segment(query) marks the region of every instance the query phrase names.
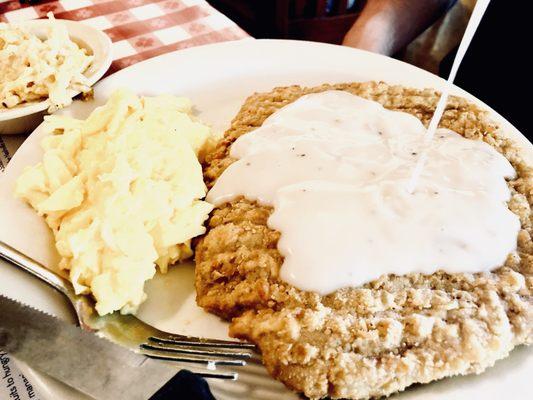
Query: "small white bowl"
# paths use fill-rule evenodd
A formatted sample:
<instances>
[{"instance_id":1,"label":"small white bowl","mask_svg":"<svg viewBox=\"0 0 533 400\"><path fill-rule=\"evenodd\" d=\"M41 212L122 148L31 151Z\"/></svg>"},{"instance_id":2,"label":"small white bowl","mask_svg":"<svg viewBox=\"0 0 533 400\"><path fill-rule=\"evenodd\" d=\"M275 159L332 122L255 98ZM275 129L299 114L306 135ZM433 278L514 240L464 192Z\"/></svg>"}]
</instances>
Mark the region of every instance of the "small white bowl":
<instances>
[{"instance_id":1,"label":"small white bowl","mask_svg":"<svg viewBox=\"0 0 533 400\"><path fill-rule=\"evenodd\" d=\"M94 56L93 62L84 74L88 79L88 84L91 86L97 82L105 73L108 69L112 61L111 47L111 41L107 35L96 29L82 23L68 20L57 20L53 21L45 19L24 21L20 24L39 37L45 37L48 27L53 23L64 23L69 33L70 38L81 47L87 49L89 53ZM40 124L50 105L49 99L39 102L35 102L23 104L10 109L4 109L0 110L0 134L15 134L28 133L32 132L34 128ZM70 96L73 97L80 93L70 89Z\"/></svg>"}]
</instances>

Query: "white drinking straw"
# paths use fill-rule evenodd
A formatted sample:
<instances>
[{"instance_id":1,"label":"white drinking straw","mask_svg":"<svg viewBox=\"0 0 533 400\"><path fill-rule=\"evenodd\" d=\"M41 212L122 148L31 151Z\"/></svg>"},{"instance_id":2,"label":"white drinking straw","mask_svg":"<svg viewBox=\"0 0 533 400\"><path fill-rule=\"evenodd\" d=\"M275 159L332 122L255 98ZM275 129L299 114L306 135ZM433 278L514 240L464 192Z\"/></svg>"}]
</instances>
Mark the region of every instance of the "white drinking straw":
<instances>
[{"instance_id":1,"label":"white drinking straw","mask_svg":"<svg viewBox=\"0 0 533 400\"><path fill-rule=\"evenodd\" d=\"M460 65L485 12L491 0L477 0L473 11L466 28L457 52L454 59L449 76L442 89L440 98L425 135L423 144L423 148L414 169L407 187L410 194L413 193L419 180L427 159L427 148L431 142L445 109L450 90L457 74Z\"/></svg>"}]
</instances>

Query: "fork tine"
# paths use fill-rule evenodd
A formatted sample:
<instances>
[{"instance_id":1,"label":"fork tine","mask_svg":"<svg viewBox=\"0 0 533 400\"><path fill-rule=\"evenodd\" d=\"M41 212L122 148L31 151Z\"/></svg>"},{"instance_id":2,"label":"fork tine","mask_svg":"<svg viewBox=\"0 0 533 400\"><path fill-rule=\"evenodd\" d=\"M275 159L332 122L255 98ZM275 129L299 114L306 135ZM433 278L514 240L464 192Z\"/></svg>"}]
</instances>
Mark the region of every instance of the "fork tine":
<instances>
[{"instance_id":1,"label":"fork tine","mask_svg":"<svg viewBox=\"0 0 533 400\"><path fill-rule=\"evenodd\" d=\"M213 373L199 372L195 372L195 374L200 376L204 378L211 379L234 380L232 381L234 381L238 379L238 373Z\"/></svg>"},{"instance_id":2,"label":"fork tine","mask_svg":"<svg viewBox=\"0 0 533 400\"><path fill-rule=\"evenodd\" d=\"M170 336L165 338L152 336L148 338L149 341L162 343L196 347L213 347L217 348L238 349L255 349L255 345L250 343L235 341L211 340L212 339L207 340L185 337L178 337Z\"/></svg>"},{"instance_id":3,"label":"fork tine","mask_svg":"<svg viewBox=\"0 0 533 400\"><path fill-rule=\"evenodd\" d=\"M146 351L142 353L148 357L161 360L170 361L190 363L203 364L207 365L207 369L214 368L218 365L237 366L243 366L247 364L244 360L234 359L216 359L197 357L192 357L182 356L171 354L166 354L147 352Z\"/></svg>"},{"instance_id":4,"label":"fork tine","mask_svg":"<svg viewBox=\"0 0 533 400\"><path fill-rule=\"evenodd\" d=\"M143 349L148 350L154 350L175 353L210 356L225 357L246 358L250 358L253 356L249 353L241 352L227 352L216 350L197 350L192 348L180 347L169 347L172 345L164 345L166 346L143 343L139 346Z\"/></svg>"},{"instance_id":5,"label":"fork tine","mask_svg":"<svg viewBox=\"0 0 533 400\"><path fill-rule=\"evenodd\" d=\"M148 357L161 360L182 363L203 364L208 371L216 369L219 366L242 366L246 365L245 359L251 359L253 355L252 349L256 347L249 343L231 341L215 340L173 335L149 336L147 340L139 345L142 353ZM199 375L207 378L226 379L236 380L238 377L238 373L216 373L204 371L194 371Z\"/></svg>"}]
</instances>

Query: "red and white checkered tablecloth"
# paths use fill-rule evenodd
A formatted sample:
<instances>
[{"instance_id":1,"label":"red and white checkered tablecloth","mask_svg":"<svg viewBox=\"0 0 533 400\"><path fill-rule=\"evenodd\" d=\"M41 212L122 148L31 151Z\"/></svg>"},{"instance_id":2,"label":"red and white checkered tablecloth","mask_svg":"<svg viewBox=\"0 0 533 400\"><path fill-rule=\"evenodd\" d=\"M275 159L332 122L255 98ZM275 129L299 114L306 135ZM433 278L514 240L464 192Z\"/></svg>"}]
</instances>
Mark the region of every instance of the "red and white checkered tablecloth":
<instances>
[{"instance_id":1,"label":"red and white checkered tablecloth","mask_svg":"<svg viewBox=\"0 0 533 400\"><path fill-rule=\"evenodd\" d=\"M112 39L114 60L109 72L113 72L140 61L175 50L205 44L245 38L249 36L232 21L209 5L205 0L82 0L36 1L33 5L12 0L0 0L0 21L11 22L45 17L48 12L53 12L56 18L81 21L105 32Z\"/></svg>"},{"instance_id":2,"label":"red and white checkered tablecloth","mask_svg":"<svg viewBox=\"0 0 533 400\"><path fill-rule=\"evenodd\" d=\"M53 12L56 18L80 21L103 31L110 37L113 43L113 61L108 74L143 60L162 54L181 49L200 45L225 41L242 39L250 37L231 20L213 8L204 0L64 0L54 1L48 0L36 1L31 4L13 0L0 0L0 22L12 22L46 17L47 12ZM25 137L5 135L0 137L0 174Z\"/></svg>"}]
</instances>

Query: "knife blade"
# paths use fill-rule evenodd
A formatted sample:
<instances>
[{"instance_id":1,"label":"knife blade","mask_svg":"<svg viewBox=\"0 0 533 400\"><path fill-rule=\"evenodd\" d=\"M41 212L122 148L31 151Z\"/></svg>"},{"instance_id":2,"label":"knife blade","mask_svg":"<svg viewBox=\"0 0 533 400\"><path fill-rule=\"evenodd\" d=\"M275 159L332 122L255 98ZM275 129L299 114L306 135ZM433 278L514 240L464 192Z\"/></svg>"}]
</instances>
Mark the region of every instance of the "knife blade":
<instances>
[{"instance_id":1,"label":"knife blade","mask_svg":"<svg viewBox=\"0 0 533 400\"><path fill-rule=\"evenodd\" d=\"M57 318L11 299L0 295L0 348L37 369L98 400L118 399L146 400L161 388L177 373L177 369L151 359L101 338L92 333L84 331Z\"/></svg>"}]
</instances>

